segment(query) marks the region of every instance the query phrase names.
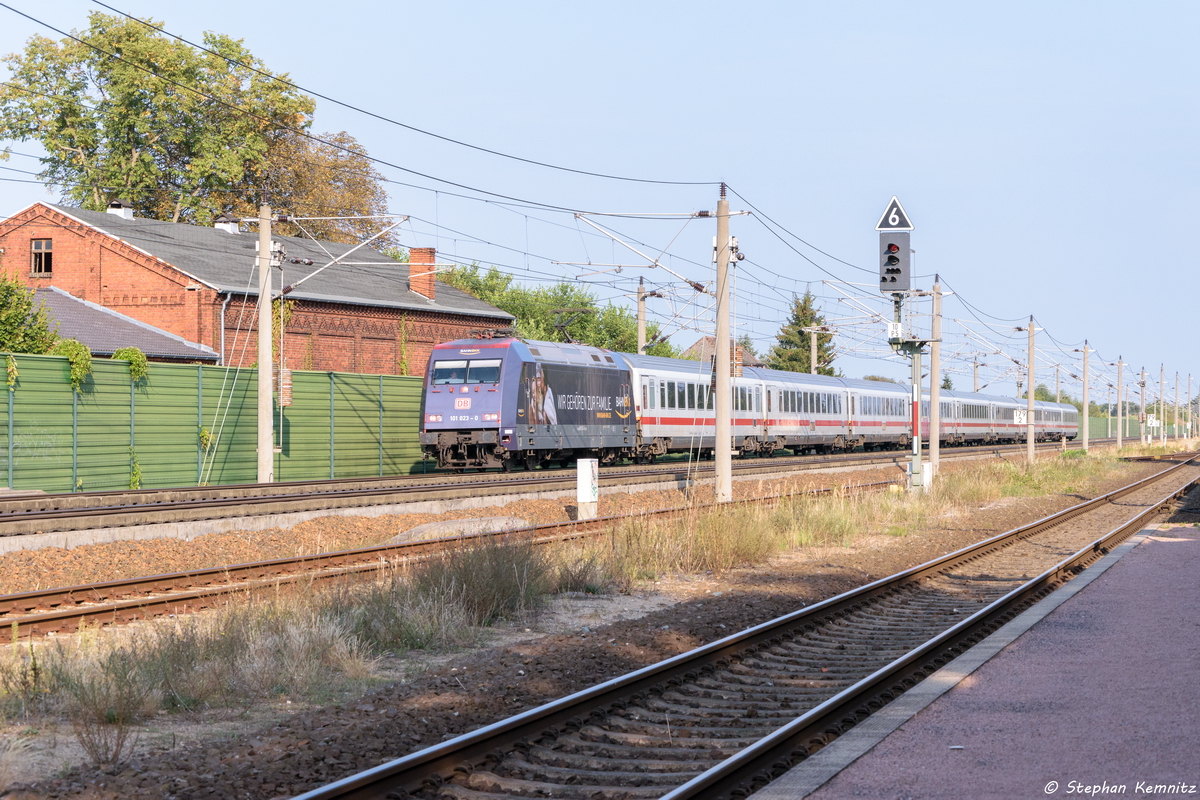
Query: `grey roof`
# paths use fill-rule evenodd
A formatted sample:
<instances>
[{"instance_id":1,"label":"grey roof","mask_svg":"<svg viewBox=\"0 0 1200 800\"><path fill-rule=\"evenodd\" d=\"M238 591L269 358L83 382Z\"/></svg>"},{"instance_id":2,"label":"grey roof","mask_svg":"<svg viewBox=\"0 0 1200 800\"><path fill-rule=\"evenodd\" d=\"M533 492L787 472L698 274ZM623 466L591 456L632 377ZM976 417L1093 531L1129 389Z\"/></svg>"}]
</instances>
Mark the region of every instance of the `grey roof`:
<instances>
[{"instance_id":1,"label":"grey roof","mask_svg":"<svg viewBox=\"0 0 1200 800\"><path fill-rule=\"evenodd\" d=\"M75 297L61 289L52 286L36 289L35 294L36 300L43 302L58 326L57 332L61 337L78 339L94 353L109 356L117 349L131 346L139 348L147 357L181 359L216 362L218 358L216 351L107 308Z\"/></svg>"},{"instance_id":2,"label":"grey roof","mask_svg":"<svg viewBox=\"0 0 1200 800\"><path fill-rule=\"evenodd\" d=\"M217 291L257 296L256 257L257 233L233 234L220 229L140 218L126 219L117 215L57 205L45 204L87 225L119 239L136 248L163 261ZM438 282L433 302L407 289L408 266L368 247L359 248L346 259L351 265L332 265L288 295L292 299L376 306L513 320L513 316L452 287ZM312 266L283 263L283 285L292 284L355 247L351 245L274 235L287 249L287 258L312 259ZM280 288L277 271L275 291Z\"/></svg>"}]
</instances>

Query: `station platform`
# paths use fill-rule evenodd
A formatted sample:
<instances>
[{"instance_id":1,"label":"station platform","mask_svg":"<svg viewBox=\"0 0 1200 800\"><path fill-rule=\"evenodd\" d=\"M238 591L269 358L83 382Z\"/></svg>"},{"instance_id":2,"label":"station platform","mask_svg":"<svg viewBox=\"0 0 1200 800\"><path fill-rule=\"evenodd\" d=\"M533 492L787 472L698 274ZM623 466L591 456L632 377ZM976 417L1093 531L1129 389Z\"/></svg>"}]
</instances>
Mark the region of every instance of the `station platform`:
<instances>
[{"instance_id":1,"label":"station platform","mask_svg":"<svg viewBox=\"0 0 1200 800\"><path fill-rule=\"evenodd\" d=\"M971 798L1137 798L1200 795L1200 527L1164 524L1147 527L1080 575L872 717L753 796L753 800L876 798L883 800L929 800Z\"/></svg>"}]
</instances>

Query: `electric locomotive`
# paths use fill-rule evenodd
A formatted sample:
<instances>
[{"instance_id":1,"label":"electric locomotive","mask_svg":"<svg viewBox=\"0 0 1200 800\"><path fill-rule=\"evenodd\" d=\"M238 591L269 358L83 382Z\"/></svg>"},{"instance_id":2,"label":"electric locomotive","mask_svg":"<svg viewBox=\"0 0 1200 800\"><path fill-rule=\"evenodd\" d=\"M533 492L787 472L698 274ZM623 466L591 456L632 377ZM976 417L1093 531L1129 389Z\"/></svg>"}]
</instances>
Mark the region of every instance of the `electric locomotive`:
<instances>
[{"instance_id":1,"label":"electric locomotive","mask_svg":"<svg viewBox=\"0 0 1200 800\"><path fill-rule=\"evenodd\" d=\"M529 469L555 461L566 463L578 457L592 457L607 465L632 454L636 433L628 364L616 353L589 346L504 338L454 341L434 346L428 365L423 398L421 436L422 451L444 469L499 468L508 471L518 464Z\"/></svg>"}]
</instances>

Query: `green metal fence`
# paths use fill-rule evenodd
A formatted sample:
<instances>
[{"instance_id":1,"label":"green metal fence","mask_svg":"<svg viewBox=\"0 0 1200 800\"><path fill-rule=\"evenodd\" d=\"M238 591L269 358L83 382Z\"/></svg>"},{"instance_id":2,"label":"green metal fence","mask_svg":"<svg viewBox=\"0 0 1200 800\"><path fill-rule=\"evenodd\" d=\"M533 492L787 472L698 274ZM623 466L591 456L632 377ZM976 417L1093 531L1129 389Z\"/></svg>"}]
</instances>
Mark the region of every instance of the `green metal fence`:
<instances>
[{"instance_id":1,"label":"green metal fence","mask_svg":"<svg viewBox=\"0 0 1200 800\"><path fill-rule=\"evenodd\" d=\"M1116 418L1092 417L1089 420L1089 435L1092 439L1117 437L1118 432L1118 423ZM1121 426L1121 434L1123 438L1138 439L1142 433L1142 424L1136 418L1130 419L1125 417ZM1173 424L1165 425L1165 436L1168 441L1175 440L1177 430L1180 437L1186 438L1188 434L1187 416L1181 413L1181 421L1178 428ZM1163 427L1153 427L1148 432L1157 442L1164 434Z\"/></svg>"},{"instance_id":2,"label":"green metal fence","mask_svg":"<svg viewBox=\"0 0 1200 800\"><path fill-rule=\"evenodd\" d=\"M152 364L147 378L132 383L127 362L97 359L77 393L70 385L68 360L61 356L13 355L18 370L7 391L7 424L0 433L1 486L54 492L116 490L137 484L144 488L255 482L257 474L257 370L192 365ZM422 471L418 433L421 379L408 377L295 371L291 406L275 407L277 481L404 474Z\"/></svg>"}]
</instances>

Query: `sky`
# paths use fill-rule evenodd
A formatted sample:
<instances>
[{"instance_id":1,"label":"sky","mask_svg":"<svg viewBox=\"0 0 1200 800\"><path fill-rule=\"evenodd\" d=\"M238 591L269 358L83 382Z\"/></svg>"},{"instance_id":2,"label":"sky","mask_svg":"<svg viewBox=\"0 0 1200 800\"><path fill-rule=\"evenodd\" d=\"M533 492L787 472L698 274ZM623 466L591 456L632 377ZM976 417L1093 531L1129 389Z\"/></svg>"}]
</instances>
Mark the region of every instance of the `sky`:
<instances>
[{"instance_id":1,"label":"sky","mask_svg":"<svg viewBox=\"0 0 1200 800\"><path fill-rule=\"evenodd\" d=\"M302 87L391 120L386 122L319 98L313 132L349 131L381 164L393 213L412 216L400 229L403 244L438 248L439 262L493 265L528 285L577 280L606 301L629 304L639 278L666 297L648 300L648 312L681 348L713 330L712 300L680 279L712 284L714 221L687 215L716 208L720 181L731 189L732 231L745 258L735 268L734 326L765 353L786 321L792 296L811 290L836 333L837 368L849 378L872 374L907 380L910 367L885 344L891 301L878 293L878 219L894 195L911 218L916 288L929 289L937 274L944 292L943 369L957 388L972 388L975 361L983 391L1010 395L1025 355L1028 319L1035 317L1037 381L1062 390L1079 397L1083 342L1091 346L1091 399L1103 403L1122 357L1127 387L1144 366L1153 397L1164 364L1167 401L1173 400L1175 372L1200 392L1200 361L1191 335L1198 297L1190 278L1197 255L1200 118L1200 4L1185 2L838 3L792 2L509 2L247 4L213 0L203 4L113 0L109 5L198 43L207 30L242 39L252 53ZM18 52L31 35L62 37L12 9L65 31L85 29L89 13L106 10L89 0L4 0L0 10L0 53ZM0 164L0 217L57 195L11 169L39 170L33 142L0 142L19 154ZM930 298L910 302L918 331L929 331ZM636 248L631 251L588 224L588 219Z\"/></svg>"}]
</instances>

